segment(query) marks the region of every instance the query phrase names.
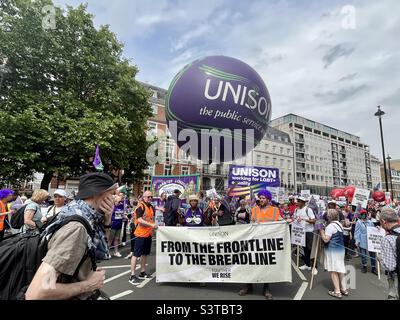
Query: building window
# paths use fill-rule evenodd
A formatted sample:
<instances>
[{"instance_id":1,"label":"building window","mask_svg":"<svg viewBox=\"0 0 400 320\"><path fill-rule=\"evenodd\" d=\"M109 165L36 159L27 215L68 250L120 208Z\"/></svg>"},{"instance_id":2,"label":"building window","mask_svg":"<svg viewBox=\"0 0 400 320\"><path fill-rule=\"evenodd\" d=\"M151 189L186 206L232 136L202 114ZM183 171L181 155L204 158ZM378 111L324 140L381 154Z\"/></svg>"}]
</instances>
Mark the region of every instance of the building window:
<instances>
[{"instance_id":1,"label":"building window","mask_svg":"<svg viewBox=\"0 0 400 320\"><path fill-rule=\"evenodd\" d=\"M261 155L259 154L257 154L256 164L259 165L261 165Z\"/></svg>"},{"instance_id":2,"label":"building window","mask_svg":"<svg viewBox=\"0 0 400 320\"><path fill-rule=\"evenodd\" d=\"M164 175L168 175L167 176L172 174L172 166L170 165L164 165Z\"/></svg>"},{"instance_id":3,"label":"building window","mask_svg":"<svg viewBox=\"0 0 400 320\"><path fill-rule=\"evenodd\" d=\"M181 169L181 174L184 175L189 175L189 167L187 166L182 166Z\"/></svg>"},{"instance_id":4,"label":"building window","mask_svg":"<svg viewBox=\"0 0 400 320\"><path fill-rule=\"evenodd\" d=\"M277 159L275 158L273 158L273 166L276 166Z\"/></svg>"},{"instance_id":5,"label":"building window","mask_svg":"<svg viewBox=\"0 0 400 320\"><path fill-rule=\"evenodd\" d=\"M290 155L290 148L287 148L287 155Z\"/></svg>"},{"instance_id":6,"label":"building window","mask_svg":"<svg viewBox=\"0 0 400 320\"><path fill-rule=\"evenodd\" d=\"M280 154L284 154L283 153L284 148L282 147L280 147Z\"/></svg>"},{"instance_id":7,"label":"building window","mask_svg":"<svg viewBox=\"0 0 400 320\"><path fill-rule=\"evenodd\" d=\"M157 115L158 113L158 106L154 104L152 104L152 111L153 115Z\"/></svg>"},{"instance_id":8,"label":"building window","mask_svg":"<svg viewBox=\"0 0 400 320\"><path fill-rule=\"evenodd\" d=\"M147 135L150 136L157 136L157 124L155 123L149 122L148 125Z\"/></svg>"},{"instance_id":9,"label":"building window","mask_svg":"<svg viewBox=\"0 0 400 320\"><path fill-rule=\"evenodd\" d=\"M165 154L166 158L170 158L169 159L173 158L173 146L172 142L167 141L166 144L166 152Z\"/></svg>"},{"instance_id":10,"label":"building window","mask_svg":"<svg viewBox=\"0 0 400 320\"><path fill-rule=\"evenodd\" d=\"M276 151L276 146L274 144L272 148L273 153L277 152Z\"/></svg>"},{"instance_id":11,"label":"building window","mask_svg":"<svg viewBox=\"0 0 400 320\"><path fill-rule=\"evenodd\" d=\"M291 160L287 160L287 168L290 169L291 169Z\"/></svg>"},{"instance_id":12,"label":"building window","mask_svg":"<svg viewBox=\"0 0 400 320\"><path fill-rule=\"evenodd\" d=\"M282 158L280 161L280 167L283 168L284 168L284 161Z\"/></svg>"},{"instance_id":13,"label":"building window","mask_svg":"<svg viewBox=\"0 0 400 320\"><path fill-rule=\"evenodd\" d=\"M152 97L156 99L158 98L158 94L156 90L152 90Z\"/></svg>"},{"instance_id":14,"label":"building window","mask_svg":"<svg viewBox=\"0 0 400 320\"><path fill-rule=\"evenodd\" d=\"M265 156L265 164L268 165L269 161L269 157L267 156Z\"/></svg>"}]
</instances>

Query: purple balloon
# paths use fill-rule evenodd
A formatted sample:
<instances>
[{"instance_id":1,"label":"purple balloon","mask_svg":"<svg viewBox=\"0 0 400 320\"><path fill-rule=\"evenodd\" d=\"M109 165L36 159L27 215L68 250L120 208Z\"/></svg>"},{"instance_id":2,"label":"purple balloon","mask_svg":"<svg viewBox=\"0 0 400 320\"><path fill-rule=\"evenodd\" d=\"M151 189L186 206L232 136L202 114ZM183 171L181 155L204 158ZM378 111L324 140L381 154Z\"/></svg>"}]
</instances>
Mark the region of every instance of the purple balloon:
<instances>
[{"instance_id":1,"label":"purple balloon","mask_svg":"<svg viewBox=\"0 0 400 320\"><path fill-rule=\"evenodd\" d=\"M181 147L190 141L190 154L196 158L211 162L225 162L245 155L258 144L265 134L271 118L271 100L267 87L258 73L248 65L240 60L224 56L210 56L195 61L183 68L173 80L169 88L166 101L166 118L172 137L177 143ZM179 140L178 135L185 129L192 129L197 139L197 145L193 144L189 136ZM210 133L211 129L223 130L227 128L223 139L220 133ZM200 136L202 129L209 133ZM212 145L212 137L218 142ZM254 131L248 133L246 129Z\"/></svg>"}]
</instances>

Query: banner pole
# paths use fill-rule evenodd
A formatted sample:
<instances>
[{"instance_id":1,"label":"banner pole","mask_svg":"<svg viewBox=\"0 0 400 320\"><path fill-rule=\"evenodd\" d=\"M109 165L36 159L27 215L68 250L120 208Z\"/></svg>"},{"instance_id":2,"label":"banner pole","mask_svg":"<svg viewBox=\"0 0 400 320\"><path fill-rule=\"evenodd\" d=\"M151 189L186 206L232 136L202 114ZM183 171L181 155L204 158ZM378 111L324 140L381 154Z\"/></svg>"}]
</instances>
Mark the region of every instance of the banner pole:
<instances>
[{"instance_id":1,"label":"banner pole","mask_svg":"<svg viewBox=\"0 0 400 320\"><path fill-rule=\"evenodd\" d=\"M310 285L310 290L312 289L314 277L314 272L313 272L316 267L316 265L318 257L320 242L320 237L318 237L316 250L313 266L311 273L312 273Z\"/></svg>"},{"instance_id":2,"label":"banner pole","mask_svg":"<svg viewBox=\"0 0 400 320\"><path fill-rule=\"evenodd\" d=\"M297 267L299 267L299 245L297 245Z\"/></svg>"}]
</instances>

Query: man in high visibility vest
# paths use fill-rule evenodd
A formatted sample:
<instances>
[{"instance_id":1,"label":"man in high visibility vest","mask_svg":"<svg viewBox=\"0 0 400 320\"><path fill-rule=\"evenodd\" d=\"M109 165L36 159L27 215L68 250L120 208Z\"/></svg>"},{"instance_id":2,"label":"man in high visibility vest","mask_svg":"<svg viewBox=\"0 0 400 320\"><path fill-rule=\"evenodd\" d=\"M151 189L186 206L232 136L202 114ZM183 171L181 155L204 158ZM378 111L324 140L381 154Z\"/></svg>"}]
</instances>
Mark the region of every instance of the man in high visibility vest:
<instances>
[{"instance_id":1,"label":"man in high visibility vest","mask_svg":"<svg viewBox=\"0 0 400 320\"><path fill-rule=\"evenodd\" d=\"M135 224L137 224L134 234L136 238L134 252L131 259L131 275L128 282L135 286L140 284L141 280L148 279L152 277L145 272L145 267L147 260L147 256L150 255L151 248L152 242L152 238L153 230L157 228L157 225L154 221L155 212L153 207L151 203L153 198L151 191L146 191L143 195L143 201L140 202L136 210L136 219ZM138 277L135 275L136 263L139 256L141 259L141 271Z\"/></svg>"},{"instance_id":2,"label":"man in high visibility vest","mask_svg":"<svg viewBox=\"0 0 400 320\"><path fill-rule=\"evenodd\" d=\"M251 211L251 221L254 223L265 223L277 221L282 219L279 212L279 208L271 206L272 194L267 190L261 190L258 194L259 204L253 207ZM267 300L272 300L273 297L270 291L269 283L265 283L263 289L263 294ZM239 295L242 296L253 292L253 284L247 284L245 288L244 288L239 291Z\"/></svg>"}]
</instances>

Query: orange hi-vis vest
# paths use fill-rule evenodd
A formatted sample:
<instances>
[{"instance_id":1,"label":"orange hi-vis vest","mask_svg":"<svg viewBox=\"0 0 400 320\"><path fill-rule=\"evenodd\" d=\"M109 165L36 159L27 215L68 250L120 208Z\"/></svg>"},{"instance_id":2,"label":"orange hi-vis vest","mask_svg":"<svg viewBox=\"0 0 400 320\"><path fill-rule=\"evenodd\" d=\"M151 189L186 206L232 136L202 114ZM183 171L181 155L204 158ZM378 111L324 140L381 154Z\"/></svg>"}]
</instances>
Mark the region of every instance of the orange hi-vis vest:
<instances>
[{"instance_id":1,"label":"orange hi-vis vest","mask_svg":"<svg viewBox=\"0 0 400 320\"><path fill-rule=\"evenodd\" d=\"M4 215L2 216L0 216L0 231L3 231L5 226L5 221L4 223L6 216ZM0 200L0 213L4 213L7 212L7 209L5 204Z\"/></svg>"},{"instance_id":2,"label":"orange hi-vis vest","mask_svg":"<svg viewBox=\"0 0 400 320\"><path fill-rule=\"evenodd\" d=\"M252 221L256 223L262 223L269 222L278 221L280 216L278 208L270 206L269 206L264 209L262 209L258 206L256 206L252 208Z\"/></svg>"},{"instance_id":3,"label":"orange hi-vis vest","mask_svg":"<svg viewBox=\"0 0 400 320\"><path fill-rule=\"evenodd\" d=\"M135 230L134 235L137 237L141 237L146 238L152 236L153 230L153 229L154 228L145 226L137 222L137 226ZM150 206L150 207L143 202L142 202L138 205L138 209L140 207L145 210L144 215L143 213L142 219L146 221L147 222L154 223L154 210L152 206Z\"/></svg>"}]
</instances>

